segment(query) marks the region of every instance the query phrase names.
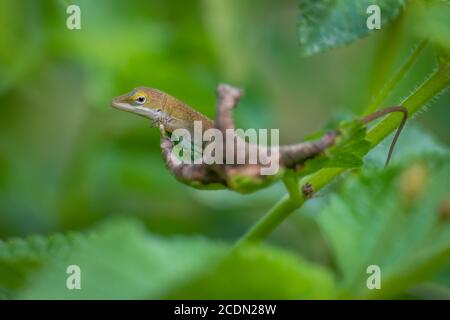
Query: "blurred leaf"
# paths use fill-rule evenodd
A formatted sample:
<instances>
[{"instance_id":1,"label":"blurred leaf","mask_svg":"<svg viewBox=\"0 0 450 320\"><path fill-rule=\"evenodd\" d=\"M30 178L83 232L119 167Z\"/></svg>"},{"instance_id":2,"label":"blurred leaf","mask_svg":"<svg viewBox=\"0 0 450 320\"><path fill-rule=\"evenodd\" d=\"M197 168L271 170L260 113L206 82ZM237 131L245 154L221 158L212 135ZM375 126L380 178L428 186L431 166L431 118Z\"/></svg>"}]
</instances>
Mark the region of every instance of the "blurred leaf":
<instances>
[{"instance_id":1,"label":"blurred leaf","mask_svg":"<svg viewBox=\"0 0 450 320\"><path fill-rule=\"evenodd\" d=\"M37 63L42 56L45 46L44 47L43 21L41 16L40 3L28 0L26 1L0 1L0 94L7 90L30 71Z\"/></svg>"},{"instance_id":2,"label":"blurred leaf","mask_svg":"<svg viewBox=\"0 0 450 320\"><path fill-rule=\"evenodd\" d=\"M336 0L300 0L300 12L298 22L298 29L302 55L308 56L333 48L348 44L356 40L369 34L371 30L366 27L366 21L369 16L366 12L367 8L371 5L379 5L381 12L381 23L382 27L389 21L397 17L404 3L404 0L360 0L356 1Z\"/></svg>"},{"instance_id":3,"label":"blurred leaf","mask_svg":"<svg viewBox=\"0 0 450 320\"><path fill-rule=\"evenodd\" d=\"M409 23L414 33L424 39L430 40L433 45L437 47L440 56L448 61L450 56L450 38L449 34L450 26L450 1L446 0L433 0L429 1L413 1L410 11Z\"/></svg>"},{"instance_id":4,"label":"blurred leaf","mask_svg":"<svg viewBox=\"0 0 450 320\"><path fill-rule=\"evenodd\" d=\"M414 299L440 300L450 300L450 285L444 286L437 283L427 283L420 285L408 291L412 293Z\"/></svg>"},{"instance_id":5,"label":"blurred leaf","mask_svg":"<svg viewBox=\"0 0 450 320\"><path fill-rule=\"evenodd\" d=\"M275 248L256 246L251 246L242 248L228 257L216 268L173 294L171 298L184 299L188 297L192 299L325 299L334 297L335 291L333 276L329 271L313 263L308 263L293 255Z\"/></svg>"},{"instance_id":6,"label":"blurred leaf","mask_svg":"<svg viewBox=\"0 0 450 320\"><path fill-rule=\"evenodd\" d=\"M48 238L36 237L25 240L17 239L7 242L0 242L0 293L13 298L30 299L141 299L146 298L155 299L175 296L185 298L213 296L220 297L233 297L312 298L321 298L333 296L333 280L331 274L315 265L306 263L291 254L270 248L260 247L247 247L227 257L228 248L223 244L196 237L181 237L163 238L147 234L140 224L118 222L107 224L87 234L56 235ZM69 265L78 265L81 270L81 290L67 290L66 285L67 275L66 270Z\"/></svg>"},{"instance_id":7,"label":"blurred leaf","mask_svg":"<svg viewBox=\"0 0 450 320\"><path fill-rule=\"evenodd\" d=\"M339 194L332 196L329 204L318 217L318 221L334 252L338 268L341 276L342 297L389 297L432 277L437 271L450 262L450 221L442 218L437 209L450 189L450 175L449 156L441 156L414 163L406 168L392 167L385 171L372 170L360 177L354 177L348 180ZM368 290L366 286L366 270L369 265L378 265L381 269L381 290Z\"/></svg>"},{"instance_id":8,"label":"blurred leaf","mask_svg":"<svg viewBox=\"0 0 450 320\"><path fill-rule=\"evenodd\" d=\"M80 234L65 236L57 235L48 239L38 238L27 240L16 239L8 243L1 243L0 252L0 280L3 288L12 289L13 296L26 299L93 299L97 298L108 299L122 299L158 298L202 271L224 254L225 247L219 244L212 244L200 238L174 238L165 240L156 236L148 236L140 225L128 223L114 223L102 227L86 235ZM67 267L73 264L80 266L82 290L70 290L66 289Z\"/></svg>"},{"instance_id":9,"label":"blurred leaf","mask_svg":"<svg viewBox=\"0 0 450 320\"><path fill-rule=\"evenodd\" d=\"M415 123L411 125L407 125L401 134L397 143L391 160L390 165L405 164L422 157L439 157L449 155L450 151L441 143L435 139L432 135L425 131ZM365 157L366 165L380 167L384 166L386 158L392 138L395 133L392 133L385 141L376 147Z\"/></svg>"},{"instance_id":10,"label":"blurred leaf","mask_svg":"<svg viewBox=\"0 0 450 320\"><path fill-rule=\"evenodd\" d=\"M450 264L443 269L445 269L444 272L443 272L439 274L438 275L435 280L442 285L446 286L450 291Z\"/></svg>"}]
</instances>

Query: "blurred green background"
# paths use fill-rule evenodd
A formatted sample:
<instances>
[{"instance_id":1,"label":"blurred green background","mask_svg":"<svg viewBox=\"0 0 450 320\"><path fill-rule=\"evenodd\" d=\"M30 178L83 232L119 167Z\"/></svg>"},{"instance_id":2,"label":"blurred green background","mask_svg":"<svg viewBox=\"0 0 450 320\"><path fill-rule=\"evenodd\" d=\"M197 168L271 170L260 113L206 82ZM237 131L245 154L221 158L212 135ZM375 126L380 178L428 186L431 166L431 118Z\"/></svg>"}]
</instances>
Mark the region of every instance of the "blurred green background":
<instances>
[{"instance_id":1,"label":"blurred green background","mask_svg":"<svg viewBox=\"0 0 450 320\"><path fill-rule=\"evenodd\" d=\"M218 1L121 1L117 0L75 1L81 8L81 30L67 30L66 1L0 0L0 238L81 229L112 217L132 217L141 220L155 234L201 234L212 238L232 241L245 232L284 192L280 183L248 197L226 191L198 191L178 183L166 169L160 155L158 130L151 128L147 120L110 108L110 99L140 85L158 88L175 96L209 116L214 116L215 88L218 83L225 82L245 89L245 96L234 115L240 127L280 128L281 143L300 142L303 137L320 129L331 119L361 113L379 87L419 41L413 31L403 25L403 20L351 45L307 58L300 56L296 26L298 11L298 0ZM319 199L311 202L280 227L270 239L274 242L302 253L310 259L325 262L329 260L321 234L307 212L312 212ZM444 95L430 110L413 120L425 127L446 144L450 144L449 95ZM433 51L428 48L391 99L396 104L435 66Z\"/></svg>"}]
</instances>

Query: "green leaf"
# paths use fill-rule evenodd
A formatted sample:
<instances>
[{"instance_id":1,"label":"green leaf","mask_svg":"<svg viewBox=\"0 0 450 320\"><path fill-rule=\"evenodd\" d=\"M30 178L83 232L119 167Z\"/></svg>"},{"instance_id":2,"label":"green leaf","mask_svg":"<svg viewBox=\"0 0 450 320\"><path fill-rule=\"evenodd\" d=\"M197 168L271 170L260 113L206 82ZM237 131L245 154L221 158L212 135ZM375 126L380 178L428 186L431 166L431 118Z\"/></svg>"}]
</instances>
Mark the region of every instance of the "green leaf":
<instances>
[{"instance_id":1,"label":"green leaf","mask_svg":"<svg viewBox=\"0 0 450 320\"><path fill-rule=\"evenodd\" d=\"M163 296L175 286L179 285L200 273L212 263L216 262L225 252L225 246L218 244L212 244L202 238L192 238L176 237L166 240L156 236L149 236L140 225L129 223L111 223L87 234L61 235L53 236L48 239L40 238L25 240L18 239L7 243L0 243L0 286L14 297L25 299L125 299L156 298ZM81 270L81 290L68 290L66 286L67 275L66 270L69 265L78 265Z\"/></svg>"},{"instance_id":2,"label":"green leaf","mask_svg":"<svg viewBox=\"0 0 450 320\"><path fill-rule=\"evenodd\" d=\"M369 16L366 12L369 5L377 4L381 10L381 27L385 26L387 22L395 18L399 14L404 3L404 0L360 0L356 1L338 0L300 0L300 11L298 21L298 28L300 45L302 54L306 56L312 55L326 50L348 44L358 39L367 35L371 32L366 25L366 21Z\"/></svg>"},{"instance_id":3,"label":"green leaf","mask_svg":"<svg viewBox=\"0 0 450 320\"><path fill-rule=\"evenodd\" d=\"M209 241L203 238L182 236L166 238L148 234L140 224L129 222L117 222L106 224L87 233L78 233L66 235L55 235L48 238L38 237L0 242L0 296L4 297L24 299L160 299L176 297L186 299L197 297L241 297L254 298L258 297L289 298L322 298L335 296L334 283L332 274L319 266L305 262L295 255L266 247L244 247L229 256L230 247L222 243ZM66 271L69 265L78 265L81 271L81 290L69 290L66 286L68 275Z\"/></svg>"},{"instance_id":4,"label":"green leaf","mask_svg":"<svg viewBox=\"0 0 450 320\"><path fill-rule=\"evenodd\" d=\"M411 3L411 7L409 10L409 25L411 25L412 31L418 36L424 39L428 39L438 50L438 55L444 60L448 62L450 58L450 44L448 32L450 28L450 1L446 0L432 0L430 1L415 1Z\"/></svg>"},{"instance_id":5,"label":"green leaf","mask_svg":"<svg viewBox=\"0 0 450 320\"><path fill-rule=\"evenodd\" d=\"M440 157L450 155L450 151L441 143L435 139L432 135L425 131L419 126L415 124L407 125L401 134L395 148L390 164L391 166L396 165L408 164L411 160L415 160L426 157ZM370 166L382 167L384 165L393 136L396 133L392 133L384 142L372 150L370 152L365 158L366 163Z\"/></svg>"},{"instance_id":6,"label":"green leaf","mask_svg":"<svg viewBox=\"0 0 450 320\"><path fill-rule=\"evenodd\" d=\"M310 174L323 168L353 168L361 166L363 163L361 155L366 153L370 148L370 143L365 139L366 133L366 129L363 123L360 120L356 119L351 121L341 123L338 128L340 134L335 145L329 148L321 155L305 162L304 167L300 170L300 175L303 176Z\"/></svg>"},{"instance_id":7,"label":"green leaf","mask_svg":"<svg viewBox=\"0 0 450 320\"><path fill-rule=\"evenodd\" d=\"M413 163L405 167L391 167L384 171L370 170L360 177L352 177L347 180L339 194L332 196L329 204L318 217L318 222L334 252L338 270L341 275L340 284L342 297L364 298L371 297L390 297L433 277L441 269L450 262L450 220L442 216L438 209L446 198L450 189L450 156L433 156ZM381 290L368 290L366 286L367 275L366 270L369 265L378 265L381 269Z\"/></svg>"},{"instance_id":8,"label":"green leaf","mask_svg":"<svg viewBox=\"0 0 450 320\"><path fill-rule=\"evenodd\" d=\"M292 254L273 248L261 246L249 246L241 248L228 257L216 268L172 295L171 298L183 299L187 298L196 299L327 299L335 297L336 292L333 276L328 270L318 265L306 262Z\"/></svg>"},{"instance_id":9,"label":"green leaf","mask_svg":"<svg viewBox=\"0 0 450 320\"><path fill-rule=\"evenodd\" d=\"M0 20L3 26L0 30L0 68L2 71L0 74L0 93L9 89L29 73L30 69L36 66L41 59L45 48L45 41L43 31L45 27L42 13L37 2L28 0L19 2L15 1L0 1Z\"/></svg>"}]
</instances>

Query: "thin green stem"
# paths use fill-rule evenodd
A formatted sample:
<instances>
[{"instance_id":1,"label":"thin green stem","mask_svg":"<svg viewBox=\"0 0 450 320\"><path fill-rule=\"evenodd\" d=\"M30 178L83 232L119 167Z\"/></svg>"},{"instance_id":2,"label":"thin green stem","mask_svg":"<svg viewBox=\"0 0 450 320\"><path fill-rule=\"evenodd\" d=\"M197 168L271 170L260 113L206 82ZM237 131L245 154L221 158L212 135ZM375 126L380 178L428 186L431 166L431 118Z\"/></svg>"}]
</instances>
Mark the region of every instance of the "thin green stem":
<instances>
[{"instance_id":1,"label":"thin green stem","mask_svg":"<svg viewBox=\"0 0 450 320\"><path fill-rule=\"evenodd\" d=\"M447 64L440 66L433 72L431 76L427 79L409 96L404 100L401 104L408 109L409 115L412 115L422 108L426 103L450 85L450 66L447 62ZM373 147L379 143L398 127L398 124L402 116L398 114L391 114L371 129L367 135L367 139L371 142Z\"/></svg>"},{"instance_id":2,"label":"thin green stem","mask_svg":"<svg viewBox=\"0 0 450 320\"><path fill-rule=\"evenodd\" d=\"M301 206L306 200L301 193L298 193L299 197L298 202L293 201L291 196L286 195L264 216L238 241L237 246L243 243L252 242L260 242L271 234L274 229L297 208ZM410 115L416 112L435 96L450 86L450 66L448 63L439 66L419 87L402 102L402 105L406 107ZM378 144L397 128L401 116L395 114L391 114L372 128L367 134L367 138L370 142L372 148ZM307 182L312 185L314 192L316 192L328 184L335 178L346 170L343 168L325 168L307 177L302 181L302 185ZM288 191L291 187L289 182ZM289 194L294 194L291 190Z\"/></svg>"},{"instance_id":3,"label":"thin green stem","mask_svg":"<svg viewBox=\"0 0 450 320\"><path fill-rule=\"evenodd\" d=\"M286 195L275 204L263 218L259 221L237 242L236 247L242 243L251 242L257 242L267 237L274 229L277 226L292 212L303 204L304 200L300 192L299 186L299 182L293 171L288 171L283 178L284 183L288 192L288 195Z\"/></svg>"},{"instance_id":4,"label":"thin green stem","mask_svg":"<svg viewBox=\"0 0 450 320\"><path fill-rule=\"evenodd\" d=\"M299 189L299 179L298 179L293 171L289 170L285 175L283 179L285 186L288 191L290 198L295 205L300 206L301 200L301 195Z\"/></svg>"},{"instance_id":5,"label":"thin green stem","mask_svg":"<svg viewBox=\"0 0 450 320\"><path fill-rule=\"evenodd\" d=\"M428 44L428 40L423 40L412 52L400 68L396 73L385 86L383 86L379 93L374 97L365 111L366 115L371 113L375 111L388 96L403 78L412 66L422 51Z\"/></svg>"},{"instance_id":6,"label":"thin green stem","mask_svg":"<svg viewBox=\"0 0 450 320\"><path fill-rule=\"evenodd\" d=\"M404 27L405 15L401 14L390 24L389 24L381 35L380 43L375 50L374 61L370 78L369 90L370 94L367 103L369 103L374 96L379 92L390 77L390 73L402 47L402 39L404 35Z\"/></svg>"},{"instance_id":7,"label":"thin green stem","mask_svg":"<svg viewBox=\"0 0 450 320\"><path fill-rule=\"evenodd\" d=\"M302 201L297 207L287 194L278 201L248 232L237 242L236 247L244 243L256 243L261 241L264 239L282 222L297 208L304 202Z\"/></svg>"}]
</instances>

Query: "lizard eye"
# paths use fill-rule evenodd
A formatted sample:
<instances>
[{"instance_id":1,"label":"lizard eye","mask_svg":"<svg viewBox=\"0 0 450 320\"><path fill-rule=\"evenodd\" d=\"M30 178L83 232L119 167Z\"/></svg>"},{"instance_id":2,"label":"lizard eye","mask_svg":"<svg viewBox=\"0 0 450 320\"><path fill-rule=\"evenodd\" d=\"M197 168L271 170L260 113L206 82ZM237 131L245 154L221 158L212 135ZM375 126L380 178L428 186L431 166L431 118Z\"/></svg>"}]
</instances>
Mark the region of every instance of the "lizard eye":
<instances>
[{"instance_id":1,"label":"lizard eye","mask_svg":"<svg viewBox=\"0 0 450 320\"><path fill-rule=\"evenodd\" d=\"M158 108L157 110L156 108L156 112L159 113L162 111L162 110Z\"/></svg>"},{"instance_id":2,"label":"lizard eye","mask_svg":"<svg viewBox=\"0 0 450 320\"><path fill-rule=\"evenodd\" d=\"M146 100L147 99L143 96L138 96L140 97L137 97L135 101L139 104L144 104Z\"/></svg>"}]
</instances>

